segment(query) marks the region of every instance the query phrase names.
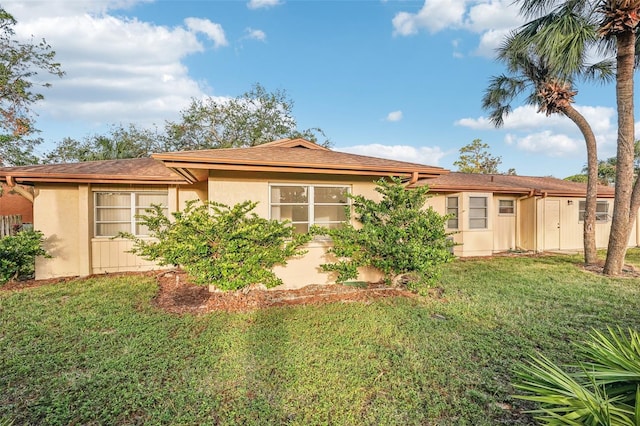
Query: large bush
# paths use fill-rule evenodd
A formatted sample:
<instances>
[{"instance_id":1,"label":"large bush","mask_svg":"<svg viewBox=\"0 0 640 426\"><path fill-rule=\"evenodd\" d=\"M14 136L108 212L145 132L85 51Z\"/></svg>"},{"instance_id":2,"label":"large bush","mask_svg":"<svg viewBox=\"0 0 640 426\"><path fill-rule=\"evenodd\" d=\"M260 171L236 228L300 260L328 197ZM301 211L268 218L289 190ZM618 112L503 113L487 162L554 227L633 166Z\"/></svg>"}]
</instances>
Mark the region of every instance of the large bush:
<instances>
[{"instance_id":1,"label":"large bush","mask_svg":"<svg viewBox=\"0 0 640 426\"><path fill-rule=\"evenodd\" d=\"M0 239L0 284L23 277L32 277L35 272L35 258L38 256L51 257L43 247L44 241L44 236L40 231L28 230L21 230L14 235L5 237Z\"/></svg>"},{"instance_id":2,"label":"large bush","mask_svg":"<svg viewBox=\"0 0 640 426\"><path fill-rule=\"evenodd\" d=\"M310 240L310 236L306 234L294 234L293 229L288 223L264 219L252 212L258 203L246 201L231 207L220 203L208 202L200 204L189 202L183 211L172 213L175 221L170 221L159 206L155 206L145 214L138 217L149 230L149 234L153 239L138 238L131 235L124 235L135 241L132 252L165 265L169 264L180 265L200 284L212 284L222 290L236 290L252 284L263 284L269 288L283 283L270 269L277 264L284 265L289 257L303 254L299 247Z\"/></svg>"},{"instance_id":3,"label":"large bush","mask_svg":"<svg viewBox=\"0 0 640 426\"><path fill-rule=\"evenodd\" d=\"M393 178L389 181L384 179L377 181L376 191L382 195L382 200L377 202L358 195L350 195L358 226L354 226L349 219L345 225L335 229L314 229L314 233L328 235L333 241L333 246L329 251L339 259L336 263L322 264L323 270L337 272L339 283L358 277L358 267L373 267L383 272L388 283L401 279L412 289L422 293L437 281L441 272L441 266L452 259L451 248L453 244L445 230L446 216L441 215L431 208L424 208L428 195L428 186L407 189L398 178ZM347 218L351 217L350 209L347 207Z\"/></svg>"}]
</instances>

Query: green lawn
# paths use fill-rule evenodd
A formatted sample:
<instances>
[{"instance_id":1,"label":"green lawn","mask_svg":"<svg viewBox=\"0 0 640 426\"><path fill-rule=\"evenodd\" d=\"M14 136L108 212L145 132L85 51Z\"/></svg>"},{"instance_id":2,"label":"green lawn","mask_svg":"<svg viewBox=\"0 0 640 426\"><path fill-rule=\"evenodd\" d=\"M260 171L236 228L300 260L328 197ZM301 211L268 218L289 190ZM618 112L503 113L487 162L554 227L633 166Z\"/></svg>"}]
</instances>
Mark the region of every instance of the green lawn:
<instances>
[{"instance_id":1,"label":"green lawn","mask_svg":"<svg viewBox=\"0 0 640 426\"><path fill-rule=\"evenodd\" d=\"M560 364L575 359L572 342L583 340L592 328L603 329L608 325L640 328L640 279L607 279L579 270L579 257L556 256L533 258L501 258L453 262L443 277L444 299L387 299L368 304L355 303L273 309L241 314L215 313L199 316L165 314L149 305L158 288L152 279L131 277L91 279L14 292L0 291L0 424L279 424L466 425L530 424L532 419L519 411L528 407L512 397L513 367L538 349ZM627 260L640 265L640 250L631 251Z\"/></svg>"}]
</instances>

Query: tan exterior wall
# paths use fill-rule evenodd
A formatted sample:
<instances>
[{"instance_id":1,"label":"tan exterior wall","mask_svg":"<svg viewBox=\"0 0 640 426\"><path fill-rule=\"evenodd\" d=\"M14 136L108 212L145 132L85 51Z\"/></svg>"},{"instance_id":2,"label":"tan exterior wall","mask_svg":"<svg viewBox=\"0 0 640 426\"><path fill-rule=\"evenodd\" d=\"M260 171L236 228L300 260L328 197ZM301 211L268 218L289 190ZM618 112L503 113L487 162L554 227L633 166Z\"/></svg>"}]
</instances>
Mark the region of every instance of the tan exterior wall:
<instances>
[{"instance_id":1,"label":"tan exterior wall","mask_svg":"<svg viewBox=\"0 0 640 426\"><path fill-rule=\"evenodd\" d=\"M230 205L249 200L258 202L255 212L262 217L269 218L269 184L311 184L346 185L350 186L352 193L365 196L369 198L379 199L380 195L375 190L374 178L353 176L327 176L308 174L242 173L212 172L209 178L209 196L210 200ZM335 283L335 275L324 272L320 269L320 265L328 261L326 253L329 242L321 240L314 240L304 248L309 252L297 259L291 259L285 267L274 267L275 274L285 282L280 288L298 288L306 285ZM382 276L372 271L362 271L357 280L370 281L378 281Z\"/></svg>"},{"instance_id":2,"label":"tan exterior wall","mask_svg":"<svg viewBox=\"0 0 640 426\"><path fill-rule=\"evenodd\" d=\"M46 238L45 249L54 257L50 259L36 258L36 279L42 279L61 276L71 276L80 275L81 269L80 260L85 258L85 254L80 255L83 248L87 252L86 246L89 240L80 241L82 233L86 238L86 232L82 227L89 221L85 213L82 221L80 216L81 212L79 190L78 185L40 184L36 186L37 194L34 200L34 228L43 232Z\"/></svg>"},{"instance_id":3,"label":"tan exterior wall","mask_svg":"<svg viewBox=\"0 0 640 426\"><path fill-rule=\"evenodd\" d=\"M537 205L535 197L528 197L519 199L517 207L517 223L518 228L517 248L524 250L537 250L537 234L536 230L537 218L537 213L536 209Z\"/></svg>"}]
</instances>

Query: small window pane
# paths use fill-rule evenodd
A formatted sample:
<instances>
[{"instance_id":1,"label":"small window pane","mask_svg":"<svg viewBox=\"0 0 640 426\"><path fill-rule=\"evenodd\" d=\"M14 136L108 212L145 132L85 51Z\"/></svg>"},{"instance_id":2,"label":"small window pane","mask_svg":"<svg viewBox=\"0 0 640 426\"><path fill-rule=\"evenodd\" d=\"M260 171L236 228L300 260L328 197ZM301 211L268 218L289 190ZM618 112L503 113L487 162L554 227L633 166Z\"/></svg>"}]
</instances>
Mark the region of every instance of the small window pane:
<instances>
[{"instance_id":1,"label":"small window pane","mask_svg":"<svg viewBox=\"0 0 640 426\"><path fill-rule=\"evenodd\" d=\"M139 207L148 207L154 204L165 206L168 204L168 198L167 194L137 194L137 201L136 205Z\"/></svg>"},{"instance_id":2,"label":"small window pane","mask_svg":"<svg viewBox=\"0 0 640 426\"><path fill-rule=\"evenodd\" d=\"M458 196L454 197L447 197L447 215L452 216L447 221L447 228L452 229L458 229Z\"/></svg>"},{"instance_id":3,"label":"small window pane","mask_svg":"<svg viewBox=\"0 0 640 426\"><path fill-rule=\"evenodd\" d=\"M473 229L482 229L487 228L487 220L483 218L474 218L470 219L470 228Z\"/></svg>"},{"instance_id":4,"label":"small window pane","mask_svg":"<svg viewBox=\"0 0 640 426\"><path fill-rule=\"evenodd\" d=\"M121 232L131 232L131 223L107 223L105 224L96 224L96 232L97 236L114 236Z\"/></svg>"},{"instance_id":5,"label":"small window pane","mask_svg":"<svg viewBox=\"0 0 640 426\"><path fill-rule=\"evenodd\" d=\"M272 216L271 214L272 219L281 220L288 220L294 222L308 222L309 218L308 213L308 206L304 205L296 206L298 205L285 205L283 206L272 206Z\"/></svg>"},{"instance_id":6,"label":"small window pane","mask_svg":"<svg viewBox=\"0 0 640 426\"><path fill-rule=\"evenodd\" d=\"M111 221L126 221L130 222L131 218L131 212L130 208L98 208L96 211L96 221L100 222Z\"/></svg>"},{"instance_id":7,"label":"small window pane","mask_svg":"<svg viewBox=\"0 0 640 426\"><path fill-rule=\"evenodd\" d=\"M294 229L294 233L299 234L303 233L307 233L309 231L308 227L308 223L296 223L292 225Z\"/></svg>"},{"instance_id":8,"label":"small window pane","mask_svg":"<svg viewBox=\"0 0 640 426\"><path fill-rule=\"evenodd\" d=\"M347 195L347 188L343 187L315 187L314 190L315 203L325 203L342 204L346 204L348 200Z\"/></svg>"},{"instance_id":9,"label":"small window pane","mask_svg":"<svg viewBox=\"0 0 640 426\"><path fill-rule=\"evenodd\" d=\"M272 186L271 189L271 203L308 203L308 188L305 186Z\"/></svg>"},{"instance_id":10,"label":"small window pane","mask_svg":"<svg viewBox=\"0 0 640 426\"><path fill-rule=\"evenodd\" d=\"M515 213L514 200L499 200L499 214L513 214Z\"/></svg>"},{"instance_id":11,"label":"small window pane","mask_svg":"<svg viewBox=\"0 0 640 426\"><path fill-rule=\"evenodd\" d=\"M314 217L316 223L324 222L346 221L346 214L344 206L314 206Z\"/></svg>"},{"instance_id":12,"label":"small window pane","mask_svg":"<svg viewBox=\"0 0 640 426\"><path fill-rule=\"evenodd\" d=\"M131 197L129 193L96 193L96 205L99 207L130 207Z\"/></svg>"},{"instance_id":13,"label":"small window pane","mask_svg":"<svg viewBox=\"0 0 640 426\"><path fill-rule=\"evenodd\" d=\"M485 197L470 197L469 200L471 209L472 208L483 208L487 206L487 198Z\"/></svg>"}]
</instances>

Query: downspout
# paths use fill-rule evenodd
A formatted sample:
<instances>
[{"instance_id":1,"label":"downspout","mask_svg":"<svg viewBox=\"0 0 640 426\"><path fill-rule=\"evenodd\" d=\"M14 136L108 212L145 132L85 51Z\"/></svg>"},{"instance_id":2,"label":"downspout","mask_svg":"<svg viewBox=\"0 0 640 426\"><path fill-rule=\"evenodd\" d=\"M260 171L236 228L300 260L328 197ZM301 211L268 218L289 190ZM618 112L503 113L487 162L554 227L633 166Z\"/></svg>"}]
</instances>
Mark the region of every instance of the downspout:
<instances>
[{"instance_id":1,"label":"downspout","mask_svg":"<svg viewBox=\"0 0 640 426\"><path fill-rule=\"evenodd\" d=\"M418 181L419 177L419 173L415 171L413 172L412 173L411 178L405 185L405 187L409 187L416 183Z\"/></svg>"}]
</instances>

